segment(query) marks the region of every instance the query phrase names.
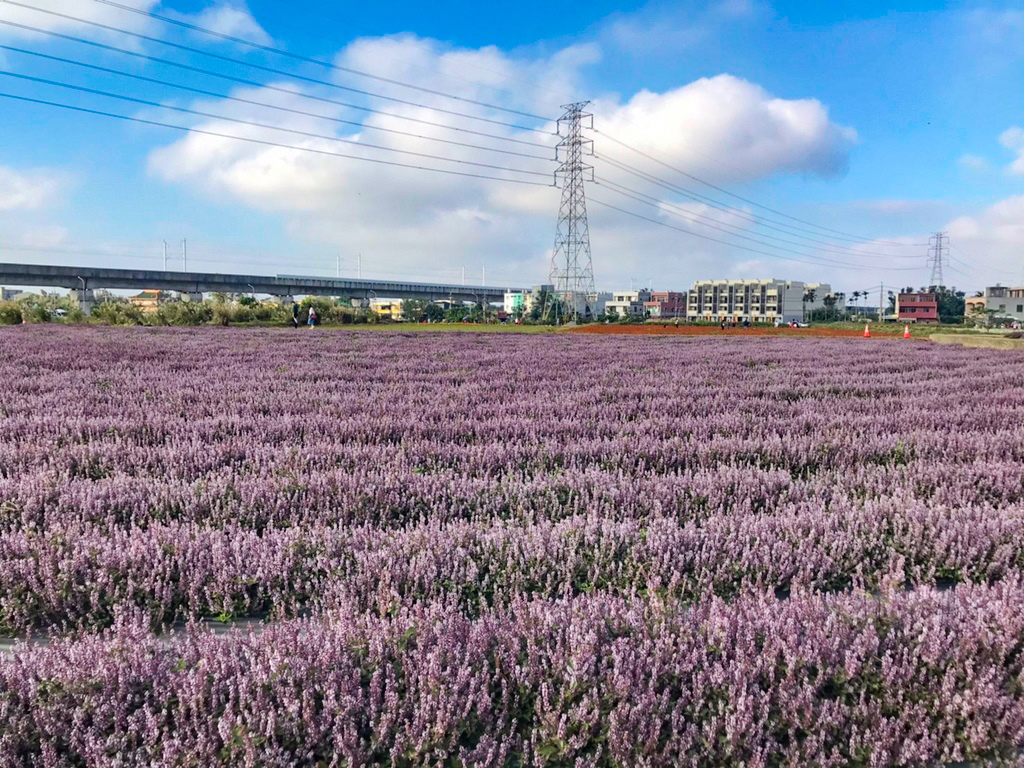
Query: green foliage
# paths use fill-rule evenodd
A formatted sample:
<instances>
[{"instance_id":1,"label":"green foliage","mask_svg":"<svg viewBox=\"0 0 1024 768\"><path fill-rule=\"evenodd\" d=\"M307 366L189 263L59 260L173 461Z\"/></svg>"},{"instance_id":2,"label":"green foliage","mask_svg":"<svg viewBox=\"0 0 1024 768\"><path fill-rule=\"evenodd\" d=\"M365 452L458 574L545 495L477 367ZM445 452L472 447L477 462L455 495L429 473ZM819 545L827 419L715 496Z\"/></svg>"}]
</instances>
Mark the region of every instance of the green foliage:
<instances>
[{"instance_id":1,"label":"green foliage","mask_svg":"<svg viewBox=\"0 0 1024 768\"><path fill-rule=\"evenodd\" d=\"M144 325L145 317L142 311L130 302L124 299L110 297L105 300L93 309L91 316L91 321L102 324L124 326Z\"/></svg>"},{"instance_id":2,"label":"green foliage","mask_svg":"<svg viewBox=\"0 0 1024 768\"><path fill-rule=\"evenodd\" d=\"M434 323L444 321L445 317L445 310L439 305L428 300L412 299L407 299L402 302L402 311L404 319L414 322L421 322L425 321Z\"/></svg>"},{"instance_id":3,"label":"green foliage","mask_svg":"<svg viewBox=\"0 0 1024 768\"><path fill-rule=\"evenodd\" d=\"M21 308L17 303L8 301L0 302L0 325L17 325L23 323L23 317Z\"/></svg>"},{"instance_id":4,"label":"green foliage","mask_svg":"<svg viewBox=\"0 0 1024 768\"><path fill-rule=\"evenodd\" d=\"M212 319L213 313L212 308L205 302L199 302L175 300L161 303L156 312L149 319L149 323L155 325L180 326L194 326L206 323Z\"/></svg>"}]
</instances>

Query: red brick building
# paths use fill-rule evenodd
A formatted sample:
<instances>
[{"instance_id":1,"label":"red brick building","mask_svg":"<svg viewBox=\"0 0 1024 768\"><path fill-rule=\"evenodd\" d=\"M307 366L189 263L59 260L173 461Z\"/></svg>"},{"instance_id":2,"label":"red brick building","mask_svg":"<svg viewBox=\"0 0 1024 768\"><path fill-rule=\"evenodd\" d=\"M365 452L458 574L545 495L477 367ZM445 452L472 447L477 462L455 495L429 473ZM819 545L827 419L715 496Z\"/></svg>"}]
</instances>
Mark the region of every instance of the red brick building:
<instances>
[{"instance_id":1,"label":"red brick building","mask_svg":"<svg viewBox=\"0 0 1024 768\"><path fill-rule=\"evenodd\" d=\"M933 293L900 293L897 299L896 308L898 320L902 322L923 323L938 323L939 319L937 295Z\"/></svg>"},{"instance_id":2,"label":"red brick building","mask_svg":"<svg viewBox=\"0 0 1024 768\"><path fill-rule=\"evenodd\" d=\"M686 318L686 292L656 291L651 293L651 299L644 303L645 311L651 317L674 318Z\"/></svg>"}]
</instances>

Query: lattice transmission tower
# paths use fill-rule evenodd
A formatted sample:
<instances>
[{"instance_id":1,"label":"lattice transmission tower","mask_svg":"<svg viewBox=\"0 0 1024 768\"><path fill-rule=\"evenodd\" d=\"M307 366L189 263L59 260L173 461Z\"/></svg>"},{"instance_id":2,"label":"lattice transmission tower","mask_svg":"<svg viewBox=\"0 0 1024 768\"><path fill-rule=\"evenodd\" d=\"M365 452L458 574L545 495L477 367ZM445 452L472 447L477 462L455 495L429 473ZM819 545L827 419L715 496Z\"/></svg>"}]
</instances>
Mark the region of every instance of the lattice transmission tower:
<instances>
[{"instance_id":1,"label":"lattice transmission tower","mask_svg":"<svg viewBox=\"0 0 1024 768\"><path fill-rule=\"evenodd\" d=\"M948 235L944 232L939 232L929 238L929 253L928 262L931 272L929 287L933 287L937 288L944 285L943 278L943 265L946 260L946 255L948 252Z\"/></svg>"},{"instance_id":2,"label":"lattice transmission tower","mask_svg":"<svg viewBox=\"0 0 1024 768\"><path fill-rule=\"evenodd\" d=\"M593 115L583 111L590 102L586 101L562 106L565 112L558 121L558 134L560 138L556 152L560 165L555 174L556 184L561 182L562 194L549 279L554 291L559 321L593 316L596 297L584 186L585 181L594 181L593 166L584 163L584 155L593 155L593 142L582 135L584 120L590 120L589 128L593 128Z\"/></svg>"}]
</instances>

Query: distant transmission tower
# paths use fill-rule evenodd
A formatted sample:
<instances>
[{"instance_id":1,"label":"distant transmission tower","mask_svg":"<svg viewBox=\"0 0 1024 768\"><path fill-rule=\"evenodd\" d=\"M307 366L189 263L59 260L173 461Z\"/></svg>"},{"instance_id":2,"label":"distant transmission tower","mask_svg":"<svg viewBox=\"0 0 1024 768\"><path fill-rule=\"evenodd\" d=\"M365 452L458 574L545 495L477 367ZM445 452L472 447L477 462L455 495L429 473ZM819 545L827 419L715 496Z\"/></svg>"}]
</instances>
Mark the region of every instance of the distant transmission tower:
<instances>
[{"instance_id":1,"label":"distant transmission tower","mask_svg":"<svg viewBox=\"0 0 1024 768\"><path fill-rule=\"evenodd\" d=\"M549 279L554 288L557 309L561 311L560 316L576 320L582 315L586 317L593 315L593 303L596 299L584 186L585 181L594 181L593 166L584 164L584 154L592 154L593 141L582 137L583 119L590 119L589 128L593 128L593 115L583 111L590 101L562 106L566 111L558 121L558 134L557 157L561 162L555 176L562 184L562 195Z\"/></svg>"},{"instance_id":2,"label":"distant transmission tower","mask_svg":"<svg viewBox=\"0 0 1024 768\"><path fill-rule=\"evenodd\" d=\"M948 251L948 235L944 232L938 232L929 239L929 255L928 262L931 272L929 287L933 287L937 288L944 285L943 278L943 264L946 259L946 254Z\"/></svg>"}]
</instances>

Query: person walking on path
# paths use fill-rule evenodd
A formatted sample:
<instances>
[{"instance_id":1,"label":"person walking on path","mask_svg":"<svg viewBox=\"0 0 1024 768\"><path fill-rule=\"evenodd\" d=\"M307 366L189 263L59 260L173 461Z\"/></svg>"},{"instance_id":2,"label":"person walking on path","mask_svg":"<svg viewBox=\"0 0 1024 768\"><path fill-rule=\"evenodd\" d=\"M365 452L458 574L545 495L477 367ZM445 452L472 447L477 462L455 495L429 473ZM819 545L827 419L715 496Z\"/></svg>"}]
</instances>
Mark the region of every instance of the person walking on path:
<instances>
[{"instance_id":1,"label":"person walking on path","mask_svg":"<svg viewBox=\"0 0 1024 768\"><path fill-rule=\"evenodd\" d=\"M315 326L317 318L317 316L315 308L311 306L309 310L308 317L308 326L311 328Z\"/></svg>"}]
</instances>

